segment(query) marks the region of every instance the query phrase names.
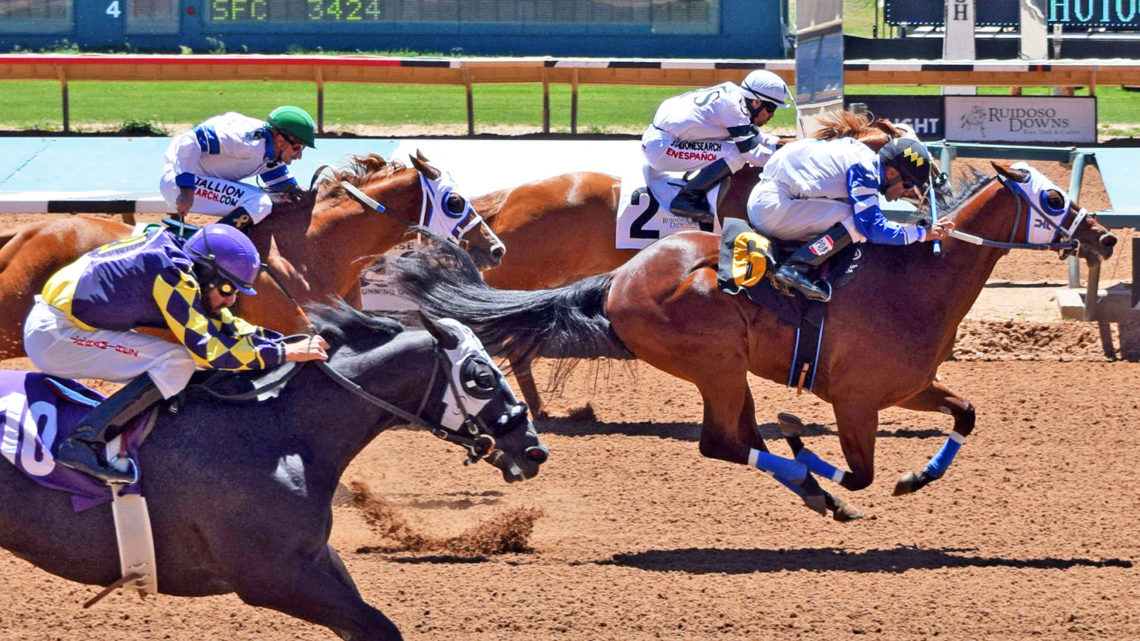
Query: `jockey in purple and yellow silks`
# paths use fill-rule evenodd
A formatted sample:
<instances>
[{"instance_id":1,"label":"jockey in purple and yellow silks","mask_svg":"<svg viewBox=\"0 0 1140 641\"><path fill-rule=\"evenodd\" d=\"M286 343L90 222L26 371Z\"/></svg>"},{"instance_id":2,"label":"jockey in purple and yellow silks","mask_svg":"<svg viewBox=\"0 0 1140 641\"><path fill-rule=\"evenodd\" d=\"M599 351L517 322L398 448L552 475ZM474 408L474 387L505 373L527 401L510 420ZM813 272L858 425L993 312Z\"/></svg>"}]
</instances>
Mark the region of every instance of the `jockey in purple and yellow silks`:
<instances>
[{"instance_id":1,"label":"jockey in purple and yellow silks","mask_svg":"<svg viewBox=\"0 0 1140 641\"><path fill-rule=\"evenodd\" d=\"M307 341L286 343L280 333L247 323L230 312L239 291L255 295L252 284L260 269L260 258L252 242L234 227L217 224L203 227L184 243L162 229L99 247L57 272L48 280L28 316L24 328L25 349L32 362L45 373L72 378L93 378L128 383L87 415L71 437L59 445L56 462L111 482L126 482L133 478L106 464L93 449L105 443L107 427L121 425L161 398L170 398L184 388L197 368L232 370L264 370L288 361L325 360L325 341L318 336ZM134 330L143 327L171 330L179 344Z\"/></svg>"},{"instance_id":2,"label":"jockey in purple and yellow silks","mask_svg":"<svg viewBox=\"0 0 1140 641\"><path fill-rule=\"evenodd\" d=\"M880 194L888 200L895 200L908 193L924 194L931 180L933 164L928 151L916 138L900 137L887 142L878 153L853 138L826 140L801 140L784 146L773 155L766 165L760 181L752 190L747 205L748 219L756 230L774 239L789 240L809 239L807 243L786 259L774 275L776 282L799 291L812 300L827 301L831 294L805 276L809 268L819 266L853 241L898 245L943 239L952 224L944 218L928 228L894 222L883 216L878 199Z\"/></svg>"},{"instance_id":3,"label":"jockey in purple and yellow silks","mask_svg":"<svg viewBox=\"0 0 1140 641\"><path fill-rule=\"evenodd\" d=\"M283 106L272 111L264 121L233 112L216 116L173 138L166 153L165 165L160 182L160 190L167 203L181 216L191 212L224 217L220 221L245 230L269 216L273 203L265 190L240 181L257 176L269 191L295 193L299 188L287 165L302 156L305 147L315 148L315 123L309 114L299 107Z\"/></svg>"}]
</instances>

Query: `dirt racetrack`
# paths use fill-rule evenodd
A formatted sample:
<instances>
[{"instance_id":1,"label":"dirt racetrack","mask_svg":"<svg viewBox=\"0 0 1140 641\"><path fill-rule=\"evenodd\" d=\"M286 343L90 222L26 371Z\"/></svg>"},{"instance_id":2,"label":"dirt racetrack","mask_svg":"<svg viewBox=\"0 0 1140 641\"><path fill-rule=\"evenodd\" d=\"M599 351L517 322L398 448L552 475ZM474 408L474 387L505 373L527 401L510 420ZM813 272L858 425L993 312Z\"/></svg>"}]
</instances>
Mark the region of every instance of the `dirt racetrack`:
<instances>
[{"instance_id":1,"label":"dirt racetrack","mask_svg":"<svg viewBox=\"0 0 1140 641\"><path fill-rule=\"evenodd\" d=\"M836 492L865 512L866 520L843 524L815 515L787 490L756 470L701 458L696 447L702 406L695 388L646 366L581 364L558 396L548 398L551 418L538 422L552 456L536 479L510 487L487 465L464 467L460 450L421 432L398 428L381 435L350 467L344 480L372 496L375 510L340 502L332 537L366 600L392 617L407 639L481 641L516 639L583 641L810 639L1140 639L1140 488L1140 363L1105 359L1095 323L1061 322L1047 312L1048 288L1030 288L1023 310L1012 314L980 303L962 327L954 358L941 366L940 377L978 408L978 424L945 478L905 498L889 496L899 474L921 468L940 446L951 423L947 416L890 409L880 415L876 483L862 492ZM328 630L243 604L235 597L147 599L116 593L87 611L79 606L97 590L56 578L0 551L0 590L7 604L0 616L0 640L334 640ZM777 411L797 412L808 424L807 446L832 463L842 461L829 406L766 381L752 380L758 415L774 452L787 454L774 425ZM1002 259L993 279L1023 283L1066 282L1067 268L1052 255L1023 252ZM1105 281L1128 280L1131 232L1123 231L1120 252L1104 269ZM1091 210L1107 208L1103 193L1086 175L1084 204ZM479 549L488 540L529 549L498 554ZM468 532L465 545L434 548L428 543ZM1053 163L1036 163L1067 187L1069 174ZM552 364L540 362L538 378L543 381ZM28 367L25 359L15 359L7 367Z\"/></svg>"}]
</instances>

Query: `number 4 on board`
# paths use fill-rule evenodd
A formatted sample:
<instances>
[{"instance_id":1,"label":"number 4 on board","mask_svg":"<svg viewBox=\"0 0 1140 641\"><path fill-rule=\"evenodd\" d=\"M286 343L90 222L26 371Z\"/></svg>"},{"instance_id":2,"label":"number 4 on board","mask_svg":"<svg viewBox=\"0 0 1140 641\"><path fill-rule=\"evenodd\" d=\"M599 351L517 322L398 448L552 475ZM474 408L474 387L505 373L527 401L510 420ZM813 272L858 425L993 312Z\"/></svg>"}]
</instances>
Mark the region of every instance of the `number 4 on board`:
<instances>
[{"instance_id":1,"label":"number 4 on board","mask_svg":"<svg viewBox=\"0 0 1140 641\"><path fill-rule=\"evenodd\" d=\"M119 0L113 0L107 7L105 13L115 18L119 18L121 15L120 5Z\"/></svg>"}]
</instances>

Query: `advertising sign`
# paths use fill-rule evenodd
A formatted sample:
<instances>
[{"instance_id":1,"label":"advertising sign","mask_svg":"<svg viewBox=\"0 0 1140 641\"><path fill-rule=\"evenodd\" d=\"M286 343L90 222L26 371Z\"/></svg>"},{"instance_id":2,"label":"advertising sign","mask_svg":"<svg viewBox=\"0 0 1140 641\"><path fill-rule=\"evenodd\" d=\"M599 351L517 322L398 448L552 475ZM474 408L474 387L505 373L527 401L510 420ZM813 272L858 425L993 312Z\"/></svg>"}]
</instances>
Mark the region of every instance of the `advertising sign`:
<instances>
[{"instance_id":1,"label":"advertising sign","mask_svg":"<svg viewBox=\"0 0 1140 641\"><path fill-rule=\"evenodd\" d=\"M945 96L945 136L947 140L959 142L1061 143L1068 144L1081 144L1096 143L1096 97L954 96Z\"/></svg>"},{"instance_id":2,"label":"advertising sign","mask_svg":"<svg viewBox=\"0 0 1140 641\"><path fill-rule=\"evenodd\" d=\"M934 140L944 138L945 133L942 97L934 95L887 96L869 95L846 95L845 100L847 110L854 111L853 105L863 104L874 117L887 119L893 122L906 124L912 127L921 140Z\"/></svg>"}]
</instances>

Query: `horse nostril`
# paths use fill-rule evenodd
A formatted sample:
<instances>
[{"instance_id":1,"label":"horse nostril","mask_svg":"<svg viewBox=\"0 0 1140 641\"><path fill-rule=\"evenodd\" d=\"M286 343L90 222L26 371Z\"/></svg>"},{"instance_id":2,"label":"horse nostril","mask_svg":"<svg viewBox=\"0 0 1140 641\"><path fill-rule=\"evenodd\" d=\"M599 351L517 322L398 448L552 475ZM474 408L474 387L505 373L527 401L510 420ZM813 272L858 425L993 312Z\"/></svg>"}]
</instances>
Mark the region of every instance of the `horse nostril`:
<instances>
[{"instance_id":1,"label":"horse nostril","mask_svg":"<svg viewBox=\"0 0 1140 641\"><path fill-rule=\"evenodd\" d=\"M548 453L545 447L538 446L536 447L530 447L525 450L525 455L529 460L538 464L545 463L548 457Z\"/></svg>"},{"instance_id":2,"label":"horse nostril","mask_svg":"<svg viewBox=\"0 0 1140 641\"><path fill-rule=\"evenodd\" d=\"M1112 247L1116 244L1118 240L1116 236L1109 232L1108 233L1102 234L1099 239L1102 245L1106 247Z\"/></svg>"},{"instance_id":3,"label":"horse nostril","mask_svg":"<svg viewBox=\"0 0 1140 641\"><path fill-rule=\"evenodd\" d=\"M505 254L506 248L501 245L497 245L491 248L491 256L496 259L501 259Z\"/></svg>"}]
</instances>

